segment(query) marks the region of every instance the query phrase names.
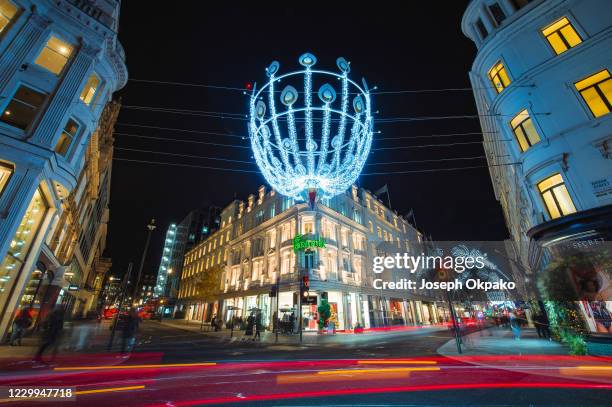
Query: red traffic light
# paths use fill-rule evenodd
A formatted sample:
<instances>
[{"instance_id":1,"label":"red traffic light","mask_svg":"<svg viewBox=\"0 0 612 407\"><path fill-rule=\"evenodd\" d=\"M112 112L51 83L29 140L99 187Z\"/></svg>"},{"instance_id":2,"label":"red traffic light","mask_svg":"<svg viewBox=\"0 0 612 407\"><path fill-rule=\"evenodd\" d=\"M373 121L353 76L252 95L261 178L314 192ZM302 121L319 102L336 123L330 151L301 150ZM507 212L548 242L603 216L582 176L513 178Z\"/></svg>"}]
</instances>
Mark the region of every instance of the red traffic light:
<instances>
[{"instance_id":1,"label":"red traffic light","mask_svg":"<svg viewBox=\"0 0 612 407\"><path fill-rule=\"evenodd\" d=\"M245 88L248 90L252 90L253 88L253 84L251 82L247 82L245 85Z\"/></svg>"},{"instance_id":2,"label":"red traffic light","mask_svg":"<svg viewBox=\"0 0 612 407\"><path fill-rule=\"evenodd\" d=\"M304 276L302 279L303 284L303 288L304 290L308 290L309 288L309 278L308 276Z\"/></svg>"}]
</instances>

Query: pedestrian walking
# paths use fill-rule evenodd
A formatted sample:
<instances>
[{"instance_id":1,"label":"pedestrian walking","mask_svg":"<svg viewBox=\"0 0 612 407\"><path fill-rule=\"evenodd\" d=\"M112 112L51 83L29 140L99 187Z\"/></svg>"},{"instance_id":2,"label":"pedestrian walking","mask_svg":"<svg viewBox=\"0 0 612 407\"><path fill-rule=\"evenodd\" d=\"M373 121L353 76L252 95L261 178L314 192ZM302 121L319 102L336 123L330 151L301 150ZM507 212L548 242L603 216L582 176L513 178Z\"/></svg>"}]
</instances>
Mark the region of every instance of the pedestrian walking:
<instances>
[{"instance_id":1,"label":"pedestrian walking","mask_svg":"<svg viewBox=\"0 0 612 407\"><path fill-rule=\"evenodd\" d=\"M25 333L32 323L32 319L31 312L29 307L24 307L19 313L13 322L12 331L9 344L13 347L16 343L21 346L23 337Z\"/></svg>"},{"instance_id":2,"label":"pedestrian walking","mask_svg":"<svg viewBox=\"0 0 612 407\"><path fill-rule=\"evenodd\" d=\"M290 327L290 333L293 333L297 331L296 324L297 319L296 318L294 313L293 310L289 317Z\"/></svg>"},{"instance_id":3,"label":"pedestrian walking","mask_svg":"<svg viewBox=\"0 0 612 407\"><path fill-rule=\"evenodd\" d=\"M543 330L542 317L541 313L539 313L535 315L534 319L534 323L538 337L541 338L545 337L544 336Z\"/></svg>"},{"instance_id":4,"label":"pedestrian walking","mask_svg":"<svg viewBox=\"0 0 612 407\"><path fill-rule=\"evenodd\" d=\"M135 336L137 332L140 322L140 318L138 314L136 309L131 309L128 314L125 321L123 328L122 335L122 339L121 354L126 354L129 349L130 353L133 349L135 341Z\"/></svg>"},{"instance_id":5,"label":"pedestrian walking","mask_svg":"<svg viewBox=\"0 0 612 407\"><path fill-rule=\"evenodd\" d=\"M514 336L515 341L516 340L520 340L521 332L521 322L520 320L514 312L511 312L509 317L510 321L510 326Z\"/></svg>"},{"instance_id":6,"label":"pedestrian walking","mask_svg":"<svg viewBox=\"0 0 612 407\"><path fill-rule=\"evenodd\" d=\"M257 312L255 320L255 335L253 339L254 340L261 340L261 330L263 329L262 322L262 317L261 312Z\"/></svg>"},{"instance_id":7,"label":"pedestrian walking","mask_svg":"<svg viewBox=\"0 0 612 407\"><path fill-rule=\"evenodd\" d=\"M540 314L541 320L541 327L544 339L551 340L550 324L546 313L542 313Z\"/></svg>"},{"instance_id":8,"label":"pedestrian walking","mask_svg":"<svg viewBox=\"0 0 612 407\"><path fill-rule=\"evenodd\" d=\"M253 335L253 330L255 323L255 319L253 314L250 314L248 318L247 319L247 324L245 332L245 337L248 337Z\"/></svg>"},{"instance_id":9,"label":"pedestrian walking","mask_svg":"<svg viewBox=\"0 0 612 407\"><path fill-rule=\"evenodd\" d=\"M64 310L62 306L57 306L50 314L43 324L43 341L36 354L33 360L43 363L42 356L46 349L50 347L52 348L52 360L55 359L60 342L64 323Z\"/></svg>"}]
</instances>

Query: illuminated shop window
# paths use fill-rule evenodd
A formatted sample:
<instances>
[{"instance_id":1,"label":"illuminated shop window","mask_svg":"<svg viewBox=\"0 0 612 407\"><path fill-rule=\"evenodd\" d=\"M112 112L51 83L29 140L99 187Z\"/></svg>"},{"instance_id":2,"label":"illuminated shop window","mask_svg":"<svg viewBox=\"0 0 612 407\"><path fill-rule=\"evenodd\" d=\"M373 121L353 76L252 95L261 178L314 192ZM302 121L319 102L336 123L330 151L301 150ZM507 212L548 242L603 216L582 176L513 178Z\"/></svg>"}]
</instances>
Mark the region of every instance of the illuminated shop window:
<instances>
[{"instance_id":1,"label":"illuminated shop window","mask_svg":"<svg viewBox=\"0 0 612 407\"><path fill-rule=\"evenodd\" d=\"M88 106L94 101L95 97L98 92L100 85L100 80L98 76L93 72L89 77L80 95L80 99Z\"/></svg>"},{"instance_id":2,"label":"illuminated shop window","mask_svg":"<svg viewBox=\"0 0 612 407\"><path fill-rule=\"evenodd\" d=\"M551 219L555 219L576 212L576 209L563 180L561 174L556 174L538 183L538 188Z\"/></svg>"},{"instance_id":3,"label":"illuminated shop window","mask_svg":"<svg viewBox=\"0 0 612 407\"><path fill-rule=\"evenodd\" d=\"M4 190L7 185L10 178L14 171L14 167L11 165L7 163L0 162L0 195L1 197Z\"/></svg>"},{"instance_id":4,"label":"illuminated shop window","mask_svg":"<svg viewBox=\"0 0 612 407\"><path fill-rule=\"evenodd\" d=\"M575 83L576 88L579 92L592 113L595 117L599 117L609 113L612 111L612 79L608 70L603 70Z\"/></svg>"},{"instance_id":5,"label":"illuminated shop window","mask_svg":"<svg viewBox=\"0 0 612 407\"><path fill-rule=\"evenodd\" d=\"M497 93L501 93L511 83L510 79L502 62L498 61L488 72L489 79L490 79L497 92Z\"/></svg>"},{"instance_id":6,"label":"illuminated shop window","mask_svg":"<svg viewBox=\"0 0 612 407\"><path fill-rule=\"evenodd\" d=\"M523 152L540 141L540 137L536 130L533 122L526 109L519 113L512 119L510 123L518 143Z\"/></svg>"},{"instance_id":7,"label":"illuminated shop window","mask_svg":"<svg viewBox=\"0 0 612 407\"><path fill-rule=\"evenodd\" d=\"M7 253L0 266L0 303L4 302L6 296L9 292L14 280L19 273L25 261L26 257L43 221L48 206L39 187L34 194L19 225L15 234L11 240Z\"/></svg>"},{"instance_id":8,"label":"illuminated shop window","mask_svg":"<svg viewBox=\"0 0 612 407\"><path fill-rule=\"evenodd\" d=\"M55 148L55 151L62 156L66 156L68 152L73 141L77 134L79 126L73 119L69 119L66 125L61 134L57 144Z\"/></svg>"},{"instance_id":9,"label":"illuminated shop window","mask_svg":"<svg viewBox=\"0 0 612 407\"><path fill-rule=\"evenodd\" d=\"M542 28L542 33L546 38L557 55L558 55L579 44L583 41L582 40L574 28L566 17L563 17L552 24L543 29Z\"/></svg>"},{"instance_id":10,"label":"illuminated shop window","mask_svg":"<svg viewBox=\"0 0 612 407\"><path fill-rule=\"evenodd\" d=\"M47 95L30 88L24 85L20 86L15 94L2 113L0 120L12 126L25 130L34 120L37 114L44 102Z\"/></svg>"},{"instance_id":11,"label":"illuminated shop window","mask_svg":"<svg viewBox=\"0 0 612 407\"><path fill-rule=\"evenodd\" d=\"M0 0L0 33L2 33L14 18L17 14L18 8L12 1L8 0Z\"/></svg>"},{"instance_id":12,"label":"illuminated shop window","mask_svg":"<svg viewBox=\"0 0 612 407\"><path fill-rule=\"evenodd\" d=\"M43 48L35 61L36 64L50 71L56 75L60 74L67 63L73 51L73 47L69 44L61 40L55 36L52 36L47 42L44 48Z\"/></svg>"}]
</instances>

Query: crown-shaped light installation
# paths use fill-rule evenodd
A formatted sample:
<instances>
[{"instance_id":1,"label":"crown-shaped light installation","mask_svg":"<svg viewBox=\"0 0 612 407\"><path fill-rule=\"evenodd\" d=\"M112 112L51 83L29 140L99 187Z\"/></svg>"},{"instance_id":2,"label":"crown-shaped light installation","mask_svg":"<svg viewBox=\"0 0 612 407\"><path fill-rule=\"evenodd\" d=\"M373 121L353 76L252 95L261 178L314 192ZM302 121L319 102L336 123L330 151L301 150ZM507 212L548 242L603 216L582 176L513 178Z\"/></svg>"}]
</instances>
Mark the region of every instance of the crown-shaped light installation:
<instances>
[{"instance_id":1,"label":"crown-shaped light installation","mask_svg":"<svg viewBox=\"0 0 612 407\"><path fill-rule=\"evenodd\" d=\"M317 59L311 53L305 53L298 59L304 69L279 75L279 63L274 60L266 70L269 81L259 90L254 88L250 100L249 132L255 160L269 184L281 194L298 199L305 199L314 192L318 197L329 198L345 191L356 181L365 163L371 147L373 132L373 123L369 90L364 78L361 85L349 79L350 65L343 57L336 60L340 73L314 69ZM340 94L338 99L335 87L326 81L339 82ZM303 82L303 92L299 92L289 82L299 86L296 82ZM277 106L277 100L285 108L281 111Z\"/></svg>"}]
</instances>

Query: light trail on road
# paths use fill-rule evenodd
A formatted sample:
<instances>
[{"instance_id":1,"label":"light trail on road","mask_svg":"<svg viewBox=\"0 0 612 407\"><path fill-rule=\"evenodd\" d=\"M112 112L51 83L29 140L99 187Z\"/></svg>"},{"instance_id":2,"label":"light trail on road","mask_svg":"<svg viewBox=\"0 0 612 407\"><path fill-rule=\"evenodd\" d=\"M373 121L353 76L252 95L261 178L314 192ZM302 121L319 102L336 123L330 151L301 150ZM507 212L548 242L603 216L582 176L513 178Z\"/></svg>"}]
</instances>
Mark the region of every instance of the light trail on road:
<instances>
[{"instance_id":1,"label":"light trail on road","mask_svg":"<svg viewBox=\"0 0 612 407\"><path fill-rule=\"evenodd\" d=\"M223 362L161 363L158 355L151 355L157 363L147 363L146 358L135 358L139 362L129 365L130 361L121 359L118 365L108 365L109 356L101 355L99 366L92 362L93 358L85 359L80 367L76 360L63 360L64 365L56 366L49 371L32 375L22 373L18 378L0 374L0 385L6 385L18 379L20 386L34 386L47 385L76 387L80 401L90 406L111 402L119 406L151 406L169 403L176 406L266 401L365 394L460 390L469 392L478 389L528 389L545 388L562 390L575 389L589 389L608 392L612 387L612 358L551 355L479 357L473 356L451 358L441 357L330 359ZM139 397L130 396L134 391L110 391L99 394L98 389L134 388Z\"/></svg>"}]
</instances>

